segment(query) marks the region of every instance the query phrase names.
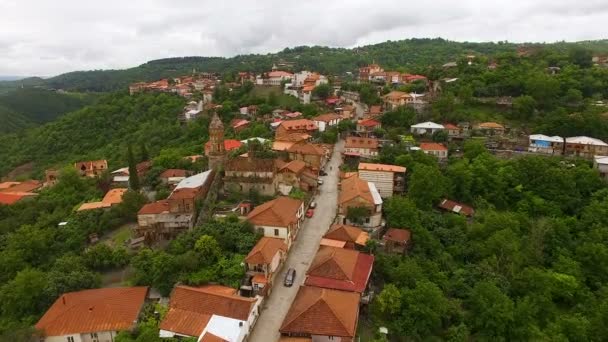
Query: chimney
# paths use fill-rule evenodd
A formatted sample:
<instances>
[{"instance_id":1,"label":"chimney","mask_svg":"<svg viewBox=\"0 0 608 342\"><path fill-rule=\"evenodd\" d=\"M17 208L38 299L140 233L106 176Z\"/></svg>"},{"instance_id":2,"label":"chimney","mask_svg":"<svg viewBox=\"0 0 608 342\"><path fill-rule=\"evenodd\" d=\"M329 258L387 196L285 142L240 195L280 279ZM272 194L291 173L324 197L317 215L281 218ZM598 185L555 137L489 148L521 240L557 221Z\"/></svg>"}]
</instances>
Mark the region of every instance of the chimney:
<instances>
[{"instance_id":1,"label":"chimney","mask_svg":"<svg viewBox=\"0 0 608 342\"><path fill-rule=\"evenodd\" d=\"M63 305L66 305L66 295L63 295L62 298Z\"/></svg>"}]
</instances>

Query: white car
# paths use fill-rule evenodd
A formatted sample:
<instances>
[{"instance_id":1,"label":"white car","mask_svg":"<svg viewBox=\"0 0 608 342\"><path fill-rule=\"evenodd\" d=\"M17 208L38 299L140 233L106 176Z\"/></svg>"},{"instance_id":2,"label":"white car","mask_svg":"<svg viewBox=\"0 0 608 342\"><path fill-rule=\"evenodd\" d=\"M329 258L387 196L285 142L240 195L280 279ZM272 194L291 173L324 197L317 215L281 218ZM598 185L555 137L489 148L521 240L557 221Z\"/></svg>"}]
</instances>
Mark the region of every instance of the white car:
<instances>
[{"instance_id":1,"label":"white car","mask_svg":"<svg viewBox=\"0 0 608 342\"><path fill-rule=\"evenodd\" d=\"M310 203L309 208L311 209L315 209L317 205L317 203L313 201L313 202Z\"/></svg>"},{"instance_id":2,"label":"white car","mask_svg":"<svg viewBox=\"0 0 608 342\"><path fill-rule=\"evenodd\" d=\"M317 183L318 183L319 187L321 185L323 185L323 180L319 179Z\"/></svg>"}]
</instances>

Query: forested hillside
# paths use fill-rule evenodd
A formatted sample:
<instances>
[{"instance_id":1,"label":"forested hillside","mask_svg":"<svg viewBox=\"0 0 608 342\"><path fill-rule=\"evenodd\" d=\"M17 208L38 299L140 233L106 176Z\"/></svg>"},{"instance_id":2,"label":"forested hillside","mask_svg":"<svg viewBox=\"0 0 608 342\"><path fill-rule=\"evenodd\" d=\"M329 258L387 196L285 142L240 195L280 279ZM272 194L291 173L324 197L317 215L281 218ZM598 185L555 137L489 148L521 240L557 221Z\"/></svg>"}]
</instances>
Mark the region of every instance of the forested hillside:
<instances>
[{"instance_id":1,"label":"forested hillside","mask_svg":"<svg viewBox=\"0 0 608 342\"><path fill-rule=\"evenodd\" d=\"M165 77L177 76L191 73L193 69L224 74L239 71L249 71L260 72L269 70L273 64L283 61L294 63L294 70L310 69L327 74L339 75L355 71L357 67L373 61L381 64L388 69L404 69L414 72L424 70L431 64L442 64L470 53L485 54L494 54L502 52L515 51L520 44L503 42L495 43L478 43L456 42L438 39L412 39L386 42L352 49L320 47L301 47L287 48L278 53L261 55L241 55L230 58L216 57L193 57L173 58L151 61L140 66L123 70L103 70L71 72L47 79L30 78L22 81L12 82L0 82L0 92L3 87L14 87L24 83L28 85L38 85L43 84L51 88L82 91L109 91L126 88L129 83L155 80ZM562 51L576 45L581 45L593 51L602 52L608 51L608 44L605 40L576 43L534 44L530 45Z\"/></svg>"},{"instance_id":2,"label":"forested hillside","mask_svg":"<svg viewBox=\"0 0 608 342\"><path fill-rule=\"evenodd\" d=\"M77 110L85 106L94 102L98 96L93 94L69 93L60 93L44 89L34 88L19 88L0 96L0 119L3 123L0 127L0 133L11 133L24 128L49 122L66 113Z\"/></svg>"}]
</instances>

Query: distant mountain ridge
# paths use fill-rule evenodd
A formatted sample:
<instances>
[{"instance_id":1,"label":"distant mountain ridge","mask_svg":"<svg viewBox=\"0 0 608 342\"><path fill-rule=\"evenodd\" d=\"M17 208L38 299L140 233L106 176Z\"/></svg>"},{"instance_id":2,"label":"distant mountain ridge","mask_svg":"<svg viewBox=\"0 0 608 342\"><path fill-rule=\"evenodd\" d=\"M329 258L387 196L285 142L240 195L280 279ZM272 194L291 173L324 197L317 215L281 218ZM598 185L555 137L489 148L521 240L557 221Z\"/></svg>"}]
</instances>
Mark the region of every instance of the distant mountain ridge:
<instances>
[{"instance_id":1,"label":"distant mountain ridge","mask_svg":"<svg viewBox=\"0 0 608 342\"><path fill-rule=\"evenodd\" d=\"M17 81L0 82L0 92L7 87L13 88L23 86L42 86L48 88L82 91L104 92L125 89L131 82L148 81L188 74L194 70L223 73L241 71L249 71L260 72L269 70L274 63L279 64L283 61L292 64L295 70L309 69L330 74L342 74L349 71L354 71L360 66L374 61L381 64L386 68L406 68L414 72L423 70L430 64L442 64L470 53L491 54L516 51L522 44L503 42L478 43L449 41L439 38L433 39L412 39L387 42L349 49L314 46L303 46L285 49L277 53L260 55L256 54L240 55L228 58L222 57L178 57L151 61L136 67L120 70L74 71L46 79L33 77ZM597 53L608 53L608 40L569 42L546 44L529 43L524 45L546 47L556 49L566 49L575 45L586 47Z\"/></svg>"}]
</instances>

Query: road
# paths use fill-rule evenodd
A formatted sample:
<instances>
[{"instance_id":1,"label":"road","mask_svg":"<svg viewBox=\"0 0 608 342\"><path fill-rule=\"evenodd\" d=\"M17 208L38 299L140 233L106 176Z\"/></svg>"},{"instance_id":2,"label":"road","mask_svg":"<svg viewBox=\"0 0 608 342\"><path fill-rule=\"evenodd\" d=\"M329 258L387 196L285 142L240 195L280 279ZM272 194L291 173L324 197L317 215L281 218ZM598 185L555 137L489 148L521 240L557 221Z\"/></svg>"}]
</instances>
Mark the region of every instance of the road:
<instances>
[{"instance_id":1,"label":"road","mask_svg":"<svg viewBox=\"0 0 608 342\"><path fill-rule=\"evenodd\" d=\"M366 111L366 106L360 102L353 102L354 107L355 105L356 110L356 114L355 119L361 119Z\"/></svg>"},{"instance_id":2,"label":"road","mask_svg":"<svg viewBox=\"0 0 608 342\"><path fill-rule=\"evenodd\" d=\"M305 220L295 241L290 250L285 264L275 278L272 292L264 304L264 308L248 341L255 342L270 342L277 341L280 337L279 329L297 293L299 286L303 284L306 272L319 247L320 240L334 220L337 209L337 200L338 192L337 187L339 179L339 167L341 163L341 154L345 142L341 141L335 146L333 156L325 168L328 175L323 177L324 183L320 188L320 192L314 200L317 204L314 216ZM284 287L283 282L286 271L293 267L296 271L296 279L292 287Z\"/></svg>"}]
</instances>

